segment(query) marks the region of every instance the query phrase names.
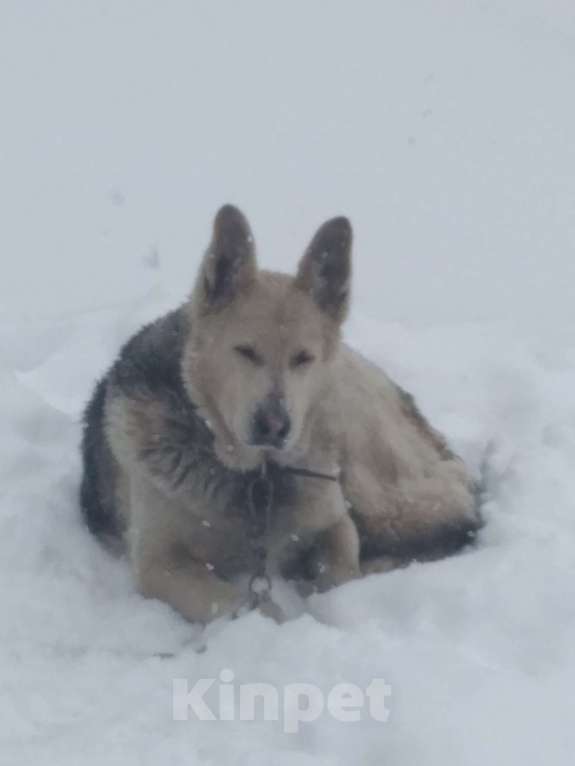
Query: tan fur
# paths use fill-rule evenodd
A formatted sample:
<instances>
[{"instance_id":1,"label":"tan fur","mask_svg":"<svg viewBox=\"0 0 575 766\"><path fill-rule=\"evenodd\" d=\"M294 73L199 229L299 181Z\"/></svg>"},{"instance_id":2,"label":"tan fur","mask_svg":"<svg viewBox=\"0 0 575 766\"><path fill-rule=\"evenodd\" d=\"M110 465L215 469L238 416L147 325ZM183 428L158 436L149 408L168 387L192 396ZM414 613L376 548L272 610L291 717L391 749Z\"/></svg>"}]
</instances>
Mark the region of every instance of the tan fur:
<instances>
[{"instance_id":1,"label":"tan fur","mask_svg":"<svg viewBox=\"0 0 575 766\"><path fill-rule=\"evenodd\" d=\"M319 230L294 277L257 270L251 234L240 212L228 207L216 220L213 238L191 299L182 310L188 328L181 361L181 374L185 391L212 432L217 461L233 471L249 471L261 465L263 460L340 476L340 483L296 477L296 499L287 503L268 540L269 573L280 575L299 550L311 549L315 585L322 590L367 572L383 571L415 557L401 552L422 547L421 559L442 555L441 541L430 552L424 543L441 529L468 523L472 530L477 521L470 478L462 464L420 414L412 400L379 369L340 341L340 328L348 308L351 230L345 219L334 219ZM193 474L177 487L166 478L165 464L175 416L170 402L127 394L112 382L107 396L105 414L107 439L117 467L116 495L130 555L141 592L165 600L189 619L203 621L237 610L245 601L245 582L249 572L249 541L241 517L226 512L227 497L198 491ZM291 417L291 431L282 449L249 445L254 411L273 391ZM263 363L253 365L234 350L247 344L256 350ZM368 549L372 540L383 549L361 561L361 544ZM304 349L314 360L294 368L294 357Z\"/></svg>"}]
</instances>

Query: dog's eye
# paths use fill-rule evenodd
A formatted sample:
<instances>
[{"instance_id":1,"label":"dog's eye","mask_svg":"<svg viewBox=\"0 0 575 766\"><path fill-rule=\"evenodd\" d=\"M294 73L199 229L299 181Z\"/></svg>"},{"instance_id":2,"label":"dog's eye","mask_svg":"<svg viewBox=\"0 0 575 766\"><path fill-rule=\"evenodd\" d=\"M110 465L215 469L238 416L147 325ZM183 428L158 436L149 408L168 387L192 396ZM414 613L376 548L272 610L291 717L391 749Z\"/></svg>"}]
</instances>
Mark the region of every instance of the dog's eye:
<instances>
[{"instance_id":1,"label":"dog's eye","mask_svg":"<svg viewBox=\"0 0 575 766\"><path fill-rule=\"evenodd\" d=\"M315 357L309 352L306 350L302 350L295 354L294 354L290 360L290 366L293 368L301 368L309 365L313 362Z\"/></svg>"},{"instance_id":2,"label":"dog's eye","mask_svg":"<svg viewBox=\"0 0 575 766\"><path fill-rule=\"evenodd\" d=\"M234 346L234 350L241 356L255 365L260 366L263 364L263 359L252 346L245 344Z\"/></svg>"}]
</instances>

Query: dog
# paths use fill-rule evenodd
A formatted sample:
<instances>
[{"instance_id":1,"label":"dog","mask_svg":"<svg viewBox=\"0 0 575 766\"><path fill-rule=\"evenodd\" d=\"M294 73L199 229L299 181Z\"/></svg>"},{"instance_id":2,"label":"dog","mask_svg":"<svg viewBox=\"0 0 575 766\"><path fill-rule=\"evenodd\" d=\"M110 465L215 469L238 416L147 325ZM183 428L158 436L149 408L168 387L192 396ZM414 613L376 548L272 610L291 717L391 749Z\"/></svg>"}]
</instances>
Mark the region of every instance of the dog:
<instances>
[{"instance_id":1,"label":"dog","mask_svg":"<svg viewBox=\"0 0 575 766\"><path fill-rule=\"evenodd\" d=\"M128 554L139 590L144 596L165 601L190 621L203 623L251 605L281 620L281 614L269 593L270 577L292 581L305 592L323 591L363 575L452 554L468 545L481 525L474 482L441 435L428 424L411 397L378 368L341 341L341 329L350 306L352 226L344 216L329 220L319 228L302 258L295 277L258 269L253 233L240 210L227 204L215 216L212 238L188 302L144 328L127 342L109 372L98 384L84 415L81 509L88 528L105 543Z\"/></svg>"}]
</instances>

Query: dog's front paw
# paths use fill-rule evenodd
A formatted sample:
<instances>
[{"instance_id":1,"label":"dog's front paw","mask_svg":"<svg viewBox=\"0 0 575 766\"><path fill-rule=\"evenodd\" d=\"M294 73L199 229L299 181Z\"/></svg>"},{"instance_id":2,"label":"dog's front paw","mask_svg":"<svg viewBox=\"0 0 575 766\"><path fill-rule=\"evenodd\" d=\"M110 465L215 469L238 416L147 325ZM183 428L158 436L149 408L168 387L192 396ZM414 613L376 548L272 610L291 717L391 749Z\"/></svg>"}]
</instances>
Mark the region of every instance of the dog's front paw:
<instances>
[{"instance_id":1,"label":"dog's front paw","mask_svg":"<svg viewBox=\"0 0 575 766\"><path fill-rule=\"evenodd\" d=\"M258 607L258 611L264 616L273 619L276 623L281 624L286 621L287 618L282 608L275 603L272 599L268 597L261 602Z\"/></svg>"},{"instance_id":2,"label":"dog's front paw","mask_svg":"<svg viewBox=\"0 0 575 766\"><path fill-rule=\"evenodd\" d=\"M326 564L320 566L318 574L315 581L316 590L320 592L324 592L361 577L361 572L359 567L351 564L337 566Z\"/></svg>"}]
</instances>

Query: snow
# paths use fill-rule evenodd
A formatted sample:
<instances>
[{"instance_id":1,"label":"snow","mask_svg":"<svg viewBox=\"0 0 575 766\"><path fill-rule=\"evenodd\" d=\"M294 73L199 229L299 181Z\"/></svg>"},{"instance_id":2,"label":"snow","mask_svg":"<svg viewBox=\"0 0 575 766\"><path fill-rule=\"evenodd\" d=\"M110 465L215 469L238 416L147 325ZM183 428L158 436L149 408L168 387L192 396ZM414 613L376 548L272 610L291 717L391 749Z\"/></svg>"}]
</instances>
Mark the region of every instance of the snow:
<instances>
[{"instance_id":1,"label":"snow","mask_svg":"<svg viewBox=\"0 0 575 766\"><path fill-rule=\"evenodd\" d=\"M246 764L250 766L445 765L572 763L575 648L575 486L574 141L575 12L568 1L349 3L182 2L19 3L7 1L0 10L0 199L2 203L0 321L0 766ZM293 618L281 627L255 614L213 624L203 636L164 605L138 597L126 565L108 556L86 533L77 514L79 415L91 388L121 344L140 324L177 304L190 288L216 208L226 200L239 204L251 219L264 265L292 270L307 240L325 217L348 214L356 227L355 302L347 337L409 389L475 472L486 469L485 526L476 549L452 559L367 578L303 603L276 585ZM364 690L378 677L391 685L389 721L338 722L326 714L290 733L278 722L173 720L173 679L217 678L230 669L238 683L313 684L327 693L336 683L352 682Z\"/></svg>"}]
</instances>

